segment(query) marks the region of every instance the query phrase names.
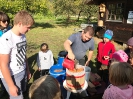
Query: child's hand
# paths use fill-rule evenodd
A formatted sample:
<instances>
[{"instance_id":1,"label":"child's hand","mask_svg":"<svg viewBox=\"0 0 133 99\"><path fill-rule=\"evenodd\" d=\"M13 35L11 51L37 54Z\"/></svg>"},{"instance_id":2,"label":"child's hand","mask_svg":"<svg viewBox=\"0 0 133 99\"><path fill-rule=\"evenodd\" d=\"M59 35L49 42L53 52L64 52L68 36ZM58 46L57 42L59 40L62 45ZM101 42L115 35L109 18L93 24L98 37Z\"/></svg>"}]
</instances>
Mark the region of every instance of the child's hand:
<instances>
[{"instance_id":1,"label":"child's hand","mask_svg":"<svg viewBox=\"0 0 133 99\"><path fill-rule=\"evenodd\" d=\"M106 60L109 60L110 57L108 56L104 56L105 61Z\"/></svg>"},{"instance_id":2,"label":"child's hand","mask_svg":"<svg viewBox=\"0 0 133 99\"><path fill-rule=\"evenodd\" d=\"M39 71L42 69L38 68L38 72Z\"/></svg>"},{"instance_id":3,"label":"child's hand","mask_svg":"<svg viewBox=\"0 0 133 99\"><path fill-rule=\"evenodd\" d=\"M131 65L133 65L133 58L130 58L129 60Z\"/></svg>"}]
</instances>

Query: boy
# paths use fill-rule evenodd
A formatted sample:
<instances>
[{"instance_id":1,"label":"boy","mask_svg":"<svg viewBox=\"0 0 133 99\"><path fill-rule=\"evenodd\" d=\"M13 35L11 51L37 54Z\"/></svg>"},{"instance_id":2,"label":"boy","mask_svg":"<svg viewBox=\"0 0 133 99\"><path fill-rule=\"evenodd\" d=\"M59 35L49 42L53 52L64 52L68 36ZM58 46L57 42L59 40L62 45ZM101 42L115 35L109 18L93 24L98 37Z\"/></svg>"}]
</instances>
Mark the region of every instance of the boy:
<instances>
[{"instance_id":1,"label":"boy","mask_svg":"<svg viewBox=\"0 0 133 99\"><path fill-rule=\"evenodd\" d=\"M31 25L33 25L34 21L34 20L31 15L27 12L22 10L17 13L14 18L14 25L12 29L8 31L4 34L3 35L0 40L0 70L1 68L0 75L1 79L7 91L10 96L10 99L23 99L23 97L22 93L23 89L21 88L25 88L22 86L25 85L25 76L26 72L28 74L28 78L30 78L31 75L30 74L27 62L26 53L26 39L25 35L30 29Z\"/></svg>"},{"instance_id":2,"label":"boy","mask_svg":"<svg viewBox=\"0 0 133 99\"><path fill-rule=\"evenodd\" d=\"M103 41L101 42L99 42L97 49L97 65L98 73L105 82L108 82L108 69L109 61L112 57L112 55L115 51L115 47L114 46L111 42L112 37L113 35L113 31L109 30L105 30L107 31L104 33Z\"/></svg>"}]
</instances>

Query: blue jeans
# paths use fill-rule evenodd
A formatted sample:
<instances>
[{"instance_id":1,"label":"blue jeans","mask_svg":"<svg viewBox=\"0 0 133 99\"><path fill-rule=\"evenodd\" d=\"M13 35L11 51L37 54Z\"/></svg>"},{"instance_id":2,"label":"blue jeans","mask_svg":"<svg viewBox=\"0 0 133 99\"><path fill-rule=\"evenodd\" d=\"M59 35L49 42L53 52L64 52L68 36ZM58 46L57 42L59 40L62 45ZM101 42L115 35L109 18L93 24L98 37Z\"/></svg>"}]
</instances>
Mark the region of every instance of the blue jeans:
<instances>
[{"instance_id":1,"label":"blue jeans","mask_svg":"<svg viewBox=\"0 0 133 99\"><path fill-rule=\"evenodd\" d=\"M23 89L25 86L25 70L21 72L12 76L13 81L16 86L17 86L18 90L18 96L15 97L10 95L8 86L4 78L1 78L2 81L7 91L10 96L10 99L23 99L23 93L22 95Z\"/></svg>"}]
</instances>

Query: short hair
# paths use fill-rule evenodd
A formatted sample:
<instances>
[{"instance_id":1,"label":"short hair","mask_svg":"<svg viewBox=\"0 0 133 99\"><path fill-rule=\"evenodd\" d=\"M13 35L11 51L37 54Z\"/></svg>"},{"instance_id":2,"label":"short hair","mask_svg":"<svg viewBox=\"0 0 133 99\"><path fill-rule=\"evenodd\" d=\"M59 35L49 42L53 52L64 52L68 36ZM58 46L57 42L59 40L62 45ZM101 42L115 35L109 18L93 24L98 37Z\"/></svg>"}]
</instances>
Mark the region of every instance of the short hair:
<instances>
[{"instance_id":1,"label":"short hair","mask_svg":"<svg viewBox=\"0 0 133 99\"><path fill-rule=\"evenodd\" d=\"M38 79L34 81L30 87L29 92L29 98L32 99L61 99L61 92L59 82L53 77L49 75L44 75L46 76L43 76Z\"/></svg>"},{"instance_id":2,"label":"short hair","mask_svg":"<svg viewBox=\"0 0 133 99\"><path fill-rule=\"evenodd\" d=\"M48 48L49 48L47 43L42 43L40 47L40 50L43 51L45 51L41 48L45 45L46 46L46 50L48 50Z\"/></svg>"},{"instance_id":3,"label":"short hair","mask_svg":"<svg viewBox=\"0 0 133 99\"><path fill-rule=\"evenodd\" d=\"M125 85L125 84L129 84L133 83L133 68L129 63L125 62L121 62L115 61L116 62L112 62L109 69L109 77L110 83L116 86Z\"/></svg>"},{"instance_id":4,"label":"short hair","mask_svg":"<svg viewBox=\"0 0 133 99\"><path fill-rule=\"evenodd\" d=\"M7 21L8 22L8 25L10 24L10 19L9 16L5 13L4 12L0 11L0 21L3 21L4 22L4 21ZM1 27L1 26L0 27ZM1 28L0 28L1 29Z\"/></svg>"},{"instance_id":5,"label":"short hair","mask_svg":"<svg viewBox=\"0 0 133 99\"><path fill-rule=\"evenodd\" d=\"M85 33L89 32L89 35L92 36L94 35L94 30L92 26L87 26L84 30L83 28L84 32Z\"/></svg>"},{"instance_id":6,"label":"short hair","mask_svg":"<svg viewBox=\"0 0 133 99\"><path fill-rule=\"evenodd\" d=\"M33 17L26 11L24 10L22 10L20 11L16 14L14 18L14 23L13 21L14 25L17 25L20 21L22 24L23 25L33 25L34 21Z\"/></svg>"}]
</instances>

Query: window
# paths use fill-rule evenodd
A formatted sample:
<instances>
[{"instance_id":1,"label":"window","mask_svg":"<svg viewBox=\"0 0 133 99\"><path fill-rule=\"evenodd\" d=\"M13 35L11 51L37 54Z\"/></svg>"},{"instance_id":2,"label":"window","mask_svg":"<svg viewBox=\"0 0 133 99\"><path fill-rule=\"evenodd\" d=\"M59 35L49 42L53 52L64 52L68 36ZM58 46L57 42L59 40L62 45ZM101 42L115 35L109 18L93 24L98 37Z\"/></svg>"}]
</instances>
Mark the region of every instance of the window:
<instances>
[{"instance_id":1,"label":"window","mask_svg":"<svg viewBox=\"0 0 133 99\"><path fill-rule=\"evenodd\" d=\"M108 4L107 9L107 15L106 13L107 17L106 15L106 21L120 22L122 22L123 18L124 10L124 3L116 3L112 4L114 3L110 4L112 3Z\"/></svg>"}]
</instances>

